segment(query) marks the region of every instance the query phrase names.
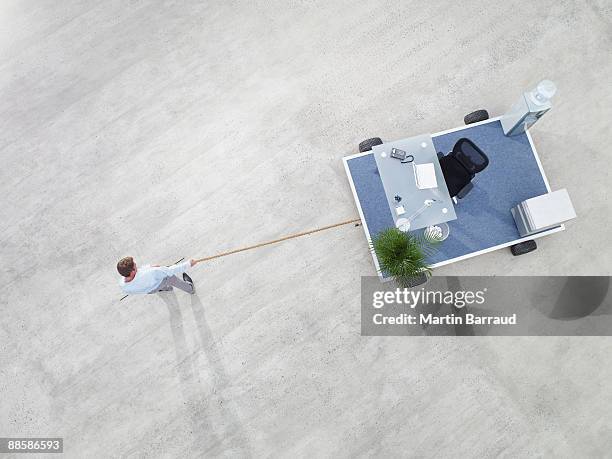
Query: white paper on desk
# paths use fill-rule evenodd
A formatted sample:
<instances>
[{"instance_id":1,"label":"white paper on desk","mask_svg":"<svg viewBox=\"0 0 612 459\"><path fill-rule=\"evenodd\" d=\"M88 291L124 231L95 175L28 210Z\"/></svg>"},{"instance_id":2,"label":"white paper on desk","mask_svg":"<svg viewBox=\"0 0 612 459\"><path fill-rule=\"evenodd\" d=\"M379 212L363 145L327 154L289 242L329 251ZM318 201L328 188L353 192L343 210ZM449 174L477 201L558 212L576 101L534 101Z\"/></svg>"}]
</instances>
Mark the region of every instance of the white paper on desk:
<instances>
[{"instance_id":1,"label":"white paper on desk","mask_svg":"<svg viewBox=\"0 0 612 459\"><path fill-rule=\"evenodd\" d=\"M413 165L415 177L416 184L419 189L428 189L437 187L437 183L434 165L433 163L427 163L423 164Z\"/></svg>"}]
</instances>

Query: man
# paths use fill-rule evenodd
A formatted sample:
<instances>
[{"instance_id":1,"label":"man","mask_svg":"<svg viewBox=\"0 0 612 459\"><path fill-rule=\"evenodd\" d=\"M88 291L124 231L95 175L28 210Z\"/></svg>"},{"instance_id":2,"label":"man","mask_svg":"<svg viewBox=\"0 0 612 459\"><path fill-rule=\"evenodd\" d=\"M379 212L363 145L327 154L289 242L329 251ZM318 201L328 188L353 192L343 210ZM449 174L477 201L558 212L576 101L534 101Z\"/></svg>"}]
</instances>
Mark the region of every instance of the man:
<instances>
[{"instance_id":1,"label":"man","mask_svg":"<svg viewBox=\"0 0 612 459\"><path fill-rule=\"evenodd\" d=\"M195 294L195 288L192 279L184 272L198 262L192 259L170 266L147 265L140 267L137 266L132 257L124 257L117 264L117 270L123 277L119 282L123 291L128 294L136 294L155 293L161 291L171 291L174 286L190 294ZM182 280L175 275L182 273Z\"/></svg>"}]
</instances>

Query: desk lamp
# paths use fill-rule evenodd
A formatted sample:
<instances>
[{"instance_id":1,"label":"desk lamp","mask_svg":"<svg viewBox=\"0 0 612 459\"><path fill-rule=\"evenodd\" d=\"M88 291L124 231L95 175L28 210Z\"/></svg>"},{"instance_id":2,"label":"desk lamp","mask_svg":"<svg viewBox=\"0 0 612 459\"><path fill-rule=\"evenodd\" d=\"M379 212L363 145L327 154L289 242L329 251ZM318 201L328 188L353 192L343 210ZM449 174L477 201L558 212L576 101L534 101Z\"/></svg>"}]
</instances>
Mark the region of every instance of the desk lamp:
<instances>
[{"instance_id":1,"label":"desk lamp","mask_svg":"<svg viewBox=\"0 0 612 459\"><path fill-rule=\"evenodd\" d=\"M436 199L428 199L424 201L424 205L420 207L420 208L407 218L399 218L396 222L396 227L404 232L409 232L411 225L411 221L412 221L430 207L436 202L442 202ZM445 207L442 210L443 213L447 213L448 211Z\"/></svg>"}]
</instances>

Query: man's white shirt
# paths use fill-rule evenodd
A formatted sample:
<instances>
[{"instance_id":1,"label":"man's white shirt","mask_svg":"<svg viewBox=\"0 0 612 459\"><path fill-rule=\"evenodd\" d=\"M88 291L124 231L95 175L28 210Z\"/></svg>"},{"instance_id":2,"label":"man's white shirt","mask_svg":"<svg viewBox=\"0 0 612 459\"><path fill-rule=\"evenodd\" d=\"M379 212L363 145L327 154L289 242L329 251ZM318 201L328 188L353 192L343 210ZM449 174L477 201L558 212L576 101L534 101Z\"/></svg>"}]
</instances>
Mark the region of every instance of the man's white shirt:
<instances>
[{"instance_id":1,"label":"man's white shirt","mask_svg":"<svg viewBox=\"0 0 612 459\"><path fill-rule=\"evenodd\" d=\"M119 283L123 291L128 294L143 294L152 292L157 290L160 285L165 278L187 271L191 266L190 260L170 266L166 266L154 267L147 265L137 268L137 272L133 280L127 283L123 277L120 279Z\"/></svg>"}]
</instances>

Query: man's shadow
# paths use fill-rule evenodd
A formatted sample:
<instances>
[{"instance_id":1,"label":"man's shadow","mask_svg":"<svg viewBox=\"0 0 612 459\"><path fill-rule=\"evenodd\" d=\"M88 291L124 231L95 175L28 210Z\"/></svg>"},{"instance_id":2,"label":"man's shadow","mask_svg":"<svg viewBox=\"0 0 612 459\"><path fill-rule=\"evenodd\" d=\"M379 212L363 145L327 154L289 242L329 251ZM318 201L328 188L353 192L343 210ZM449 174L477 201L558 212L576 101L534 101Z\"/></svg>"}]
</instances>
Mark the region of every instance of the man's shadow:
<instances>
[{"instance_id":1,"label":"man's shadow","mask_svg":"<svg viewBox=\"0 0 612 459\"><path fill-rule=\"evenodd\" d=\"M241 456L252 456L247 435L233 405L233 401L224 396L223 392L231 387L230 379L224 366L222 357L212 332L207 322L205 310L200 300L196 295L191 295L191 307L200 337L202 348L207 358L214 380L216 390L215 393L225 419L226 430L225 436L233 439L233 443L237 446L237 450L232 453L240 453Z\"/></svg>"},{"instance_id":2,"label":"man's shadow","mask_svg":"<svg viewBox=\"0 0 612 459\"><path fill-rule=\"evenodd\" d=\"M203 351L208 361L214 388L210 393L205 393L200 381L196 358L199 350L189 352L183 328L183 316L175 292L159 293L168 309L171 329L175 346L178 376L180 380L184 400L188 407L197 444L196 450L214 455L228 452L241 457L252 456L244 430L232 405L232 401L223 397L223 390L230 387L230 380L223 365L221 355L206 320L205 312L200 300L196 295L191 295L191 306ZM215 433L215 427L220 427L224 430L220 436ZM236 445L233 449L228 449L228 444Z\"/></svg>"},{"instance_id":3,"label":"man's shadow","mask_svg":"<svg viewBox=\"0 0 612 459\"><path fill-rule=\"evenodd\" d=\"M209 403L198 382L199 376L194 364L195 353L191 352L188 348L183 326L183 316L175 293L175 291L158 293L168 308L171 332L173 337L176 357L176 367L180 383L180 387L185 405L189 414L193 432L197 442L202 444L196 446L202 451L207 446L219 444L222 440L215 434L214 427L208 419L206 413Z\"/></svg>"}]
</instances>

